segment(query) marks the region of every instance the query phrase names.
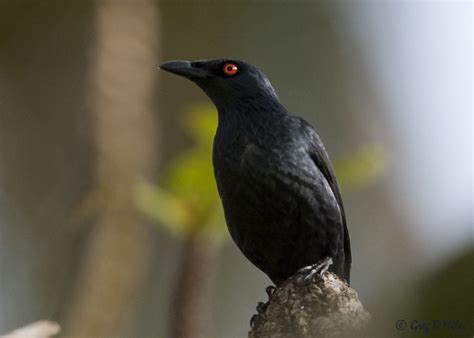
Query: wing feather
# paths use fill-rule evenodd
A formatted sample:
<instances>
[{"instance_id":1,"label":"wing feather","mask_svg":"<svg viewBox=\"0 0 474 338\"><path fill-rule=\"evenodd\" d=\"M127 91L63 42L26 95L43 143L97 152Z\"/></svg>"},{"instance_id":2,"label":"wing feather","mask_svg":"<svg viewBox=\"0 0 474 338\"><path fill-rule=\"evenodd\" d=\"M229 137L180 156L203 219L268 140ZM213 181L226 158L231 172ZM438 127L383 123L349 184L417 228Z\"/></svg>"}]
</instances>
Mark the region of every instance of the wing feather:
<instances>
[{"instance_id":1,"label":"wing feather","mask_svg":"<svg viewBox=\"0 0 474 338\"><path fill-rule=\"evenodd\" d=\"M338 202L343 220L344 238L345 270L344 274L348 283L350 282L350 271L352 260L349 232L347 227L344 207L341 195L334 172L331 162L323 144L315 130L311 125L302 118L298 118L307 135L309 136L310 142L310 156L315 164L323 174Z\"/></svg>"}]
</instances>

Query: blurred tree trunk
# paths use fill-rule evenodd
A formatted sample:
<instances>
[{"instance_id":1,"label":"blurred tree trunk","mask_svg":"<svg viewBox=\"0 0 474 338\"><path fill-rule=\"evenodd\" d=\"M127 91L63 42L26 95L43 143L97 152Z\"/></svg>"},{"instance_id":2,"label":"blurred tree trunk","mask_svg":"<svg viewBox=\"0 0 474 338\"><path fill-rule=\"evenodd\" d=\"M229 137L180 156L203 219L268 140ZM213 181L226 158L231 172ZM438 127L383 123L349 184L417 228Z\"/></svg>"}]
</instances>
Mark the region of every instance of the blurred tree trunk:
<instances>
[{"instance_id":1,"label":"blurred tree trunk","mask_svg":"<svg viewBox=\"0 0 474 338\"><path fill-rule=\"evenodd\" d=\"M81 273L65 327L65 337L112 337L117 335L123 324L127 311L133 304L135 294L142 284L149 256L149 230L136 210L135 191L137 183L141 178L149 174L153 164L154 124L150 111L157 58L158 13L154 3L148 0L118 1L97 0L96 7L97 46L92 59L94 63L91 75L92 109L95 115L95 138L97 154L96 190L91 193L85 205L97 207L97 222L92 232L86 249Z\"/></svg>"},{"instance_id":2,"label":"blurred tree trunk","mask_svg":"<svg viewBox=\"0 0 474 338\"><path fill-rule=\"evenodd\" d=\"M216 258L217 249L214 243L205 235L201 235L197 233L193 233L186 238L183 246L178 277L174 290L174 297L172 315L171 337L176 338L203 338L209 336L209 317L211 310L211 280L215 272L217 256Z\"/></svg>"}]
</instances>

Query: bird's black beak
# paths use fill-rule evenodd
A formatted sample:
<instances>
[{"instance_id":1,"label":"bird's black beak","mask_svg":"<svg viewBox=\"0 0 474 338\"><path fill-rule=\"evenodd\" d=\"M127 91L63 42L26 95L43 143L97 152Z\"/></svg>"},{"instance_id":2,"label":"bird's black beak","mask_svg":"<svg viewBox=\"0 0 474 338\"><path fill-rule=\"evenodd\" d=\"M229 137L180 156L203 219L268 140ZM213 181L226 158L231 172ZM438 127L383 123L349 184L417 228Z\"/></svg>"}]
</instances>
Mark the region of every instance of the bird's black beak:
<instances>
[{"instance_id":1,"label":"bird's black beak","mask_svg":"<svg viewBox=\"0 0 474 338\"><path fill-rule=\"evenodd\" d=\"M208 76L208 71L204 68L200 68L194 67L192 62L188 61L184 61L178 60L180 61L172 61L166 62L160 65L159 68L177 75L185 77L189 79L202 78Z\"/></svg>"}]
</instances>

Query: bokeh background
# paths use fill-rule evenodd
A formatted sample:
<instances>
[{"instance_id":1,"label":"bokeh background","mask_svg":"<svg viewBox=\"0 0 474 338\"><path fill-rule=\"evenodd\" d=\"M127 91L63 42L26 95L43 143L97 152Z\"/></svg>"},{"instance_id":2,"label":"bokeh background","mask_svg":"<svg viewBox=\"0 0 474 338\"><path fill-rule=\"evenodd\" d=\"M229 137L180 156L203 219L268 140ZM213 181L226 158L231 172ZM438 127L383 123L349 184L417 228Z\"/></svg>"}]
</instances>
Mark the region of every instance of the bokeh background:
<instances>
[{"instance_id":1,"label":"bokeh background","mask_svg":"<svg viewBox=\"0 0 474 338\"><path fill-rule=\"evenodd\" d=\"M420 335L424 328L410 326L414 320L431 325L433 320L459 321L461 327L430 328L428 334L443 337L458 335L472 336L473 300L474 271L473 200L472 1L211 1L95 0L73 1L0 0L0 334L42 318L60 322L63 337L245 337L257 302L266 299L264 288L271 282L242 256L227 234L213 180L210 149L216 122L215 112L208 99L194 84L156 69L161 62L174 59L241 58L263 68L287 108L315 125L334 160L345 203L353 250L352 285L373 317L374 336ZM399 319L407 320L408 328L400 331L394 326Z\"/></svg>"}]
</instances>

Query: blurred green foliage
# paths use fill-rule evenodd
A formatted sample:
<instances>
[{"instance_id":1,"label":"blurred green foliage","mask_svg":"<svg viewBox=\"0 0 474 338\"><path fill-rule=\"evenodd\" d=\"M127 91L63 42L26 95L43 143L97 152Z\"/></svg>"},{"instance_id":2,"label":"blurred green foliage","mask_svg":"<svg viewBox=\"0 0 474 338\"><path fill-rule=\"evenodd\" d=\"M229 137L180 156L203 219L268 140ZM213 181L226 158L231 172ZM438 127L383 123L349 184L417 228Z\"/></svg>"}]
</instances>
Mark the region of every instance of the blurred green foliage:
<instances>
[{"instance_id":1,"label":"blurred green foliage","mask_svg":"<svg viewBox=\"0 0 474 338\"><path fill-rule=\"evenodd\" d=\"M212 144L217 124L217 113L214 107L209 105L194 105L186 112L183 120L185 129L192 137L194 145L174 158L166 168L159 187L144 182L139 188L139 204L142 210L153 219L170 230L173 234L182 235L194 232L206 233L212 238L218 240L222 239L225 232L223 213L214 178L212 164Z\"/></svg>"},{"instance_id":2,"label":"blurred green foliage","mask_svg":"<svg viewBox=\"0 0 474 338\"><path fill-rule=\"evenodd\" d=\"M342 187L346 189L356 189L367 185L374 181L384 173L386 164L383 147L377 144L368 144L361 147L348 156L344 156L336 159L334 162L335 170L337 174L337 180Z\"/></svg>"},{"instance_id":3,"label":"blurred green foliage","mask_svg":"<svg viewBox=\"0 0 474 338\"><path fill-rule=\"evenodd\" d=\"M225 223L223 213L214 178L212 164L212 147L213 139L217 125L217 113L214 107L209 105L194 105L184 115L184 128L190 135L194 141L193 146L175 157L166 168L158 186L144 181L139 187L138 202L140 208L144 213L176 235L181 236L199 232L219 241L225 237ZM339 181L343 187L355 188L366 185L380 175L384 169L383 151L380 147L371 145L362 147L352 155L340 159L335 162L335 167Z\"/></svg>"}]
</instances>

